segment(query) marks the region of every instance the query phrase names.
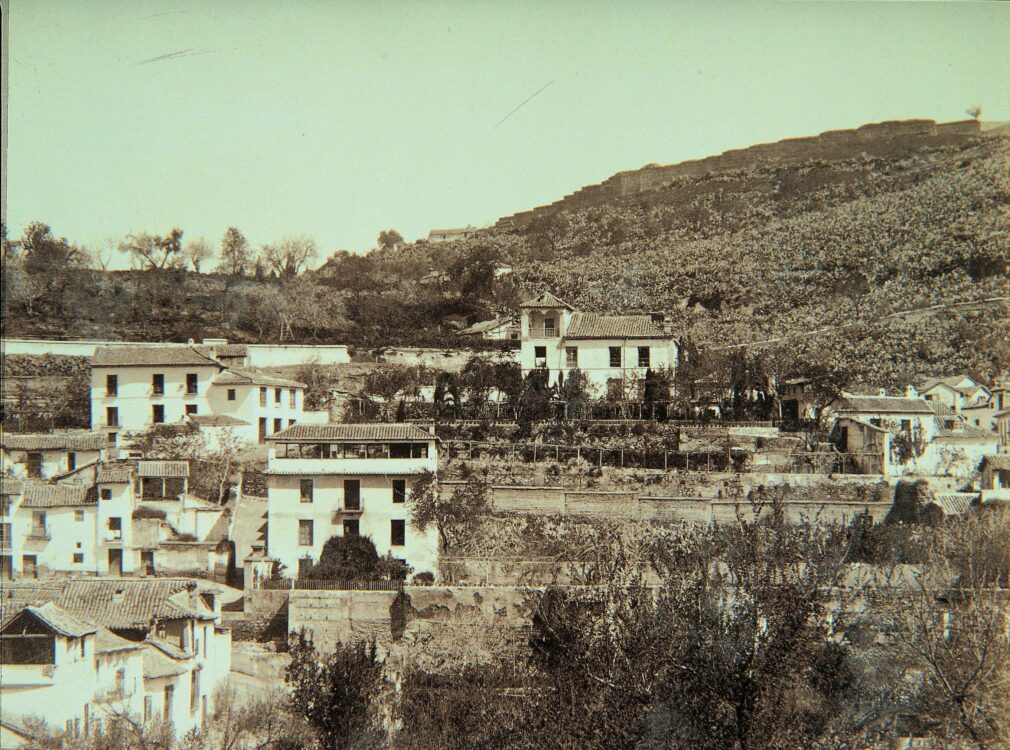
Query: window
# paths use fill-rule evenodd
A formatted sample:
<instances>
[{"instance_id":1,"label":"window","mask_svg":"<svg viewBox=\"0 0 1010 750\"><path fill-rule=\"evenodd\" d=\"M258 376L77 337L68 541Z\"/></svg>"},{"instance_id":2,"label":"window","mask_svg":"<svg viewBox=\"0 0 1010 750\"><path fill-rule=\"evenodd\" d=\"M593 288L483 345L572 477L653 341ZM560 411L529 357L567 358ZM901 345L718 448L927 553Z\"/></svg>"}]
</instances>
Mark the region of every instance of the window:
<instances>
[{"instance_id":1,"label":"window","mask_svg":"<svg viewBox=\"0 0 1010 750\"><path fill-rule=\"evenodd\" d=\"M84 518L84 510L75 510L74 514L74 518L75 522L83 522Z\"/></svg>"},{"instance_id":2,"label":"window","mask_svg":"<svg viewBox=\"0 0 1010 750\"><path fill-rule=\"evenodd\" d=\"M299 546L313 546L313 520L299 520Z\"/></svg>"},{"instance_id":3,"label":"window","mask_svg":"<svg viewBox=\"0 0 1010 750\"><path fill-rule=\"evenodd\" d=\"M203 657L205 658L207 657L208 627L203 627Z\"/></svg>"},{"instance_id":4,"label":"window","mask_svg":"<svg viewBox=\"0 0 1010 750\"><path fill-rule=\"evenodd\" d=\"M544 337L554 337L556 334L556 321L554 317L546 317L544 320Z\"/></svg>"},{"instance_id":5,"label":"window","mask_svg":"<svg viewBox=\"0 0 1010 750\"><path fill-rule=\"evenodd\" d=\"M199 706L199 694L200 684L199 677L200 673L196 670L191 672L191 678L190 695L191 699L190 704L190 709L191 713L196 711Z\"/></svg>"},{"instance_id":6,"label":"window","mask_svg":"<svg viewBox=\"0 0 1010 750\"><path fill-rule=\"evenodd\" d=\"M344 506L345 510L360 510L360 480L344 480Z\"/></svg>"},{"instance_id":7,"label":"window","mask_svg":"<svg viewBox=\"0 0 1010 750\"><path fill-rule=\"evenodd\" d=\"M236 389L230 388L232 389L227 389L227 401L236 401Z\"/></svg>"},{"instance_id":8,"label":"window","mask_svg":"<svg viewBox=\"0 0 1010 750\"><path fill-rule=\"evenodd\" d=\"M297 403L297 391L292 388L289 392L289 409L296 409Z\"/></svg>"},{"instance_id":9,"label":"window","mask_svg":"<svg viewBox=\"0 0 1010 750\"><path fill-rule=\"evenodd\" d=\"M198 414L198 404L185 404L185 415L194 415Z\"/></svg>"},{"instance_id":10,"label":"window","mask_svg":"<svg viewBox=\"0 0 1010 750\"><path fill-rule=\"evenodd\" d=\"M107 433L107 442L111 445L115 446L117 443L117 435L115 432Z\"/></svg>"},{"instance_id":11,"label":"window","mask_svg":"<svg viewBox=\"0 0 1010 750\"><path fill-rule=\"evenodd\" d=\"M260 417L258 421L258 440L260 444L265 443L267 434L267 419L264 417Z\"/></svg>"},{"instance_id":12,"label":"window","mask_svg":"<svg viewBox=\"0 0 1010 750\"><path fill-rule=\"evenodd\" d=\"M118 418L118 407L107 407L106 412L106 421L108 426L115 427L119 425Z\"/></svg>"},{"instance_id":13,"label":"window","mask_svg":"<svg viewBox=\"0 0 1010 750\"><path fill-rule=\"evenodd\" d=\"M11 523L2 523L0 526L0 548L5 549L9 549L11 542Z\"/></svg>"},{"instance_id":14,"label":"window","mask_svg":"<svg viewBox=\"0 0 1010 750\"><path fill-rule=\"evenodd\" d=\"M343 521L343 534L345 537L358 536L360 532L359 529L359 521L356 519L347 519Z\"/></svg>"},{"instance_id":15,"label":"window","mask_svg":"<svg viewBox=\"0 0 1010 750\"><path fill-rule=\"evenodd\" d=\"M103 500L112 500L112 492L111 488L102 488L100 491L100 498Z\"/></svg>"},{"instance_id":16,"label":"window","mask_svg":"<svg viewBox=\"0 0 1010 750\"><path fill-rule=\"evenodd\" d=\"M278 432L282 430L282 419L278 418L274 418L273 423L273 432Z\"/></svg>"},{"instance_id":17,"label":"window","mask_svg":"<svg viewBox=\"0 0 1010 750\"><path fill-rule=\"evenodd\" d=\"M155 575L154 550L142 550L140 556L140 563L145 575Z\"/></svg>"},{"instance_id":18,"label":"window","mask_svg":"<svg viewBox=\"0 0 1010 750\"><path fill-rule=\"evenodd\" d=\"M32 579L37 578L37 556L33 555L23 555L22 560L22 573L23 577Z\"/></svg>"},{"instance_id":19,"label":"window","mask_svg":"<svg viewBox=\"0 0 1010 750\"><path fill-rule=\"evenodd\" d=\"M75 552L72 556L72 560L74 564L83 564L84 560L84 554Z\"/></svg>"},{"instance_id":20,"label":"window","mask_svg":"<svg viewBox=\"0 0 1010 750\"><path fill-rule=\"evenodd\" d=\"M390 521L391 535L391 546L404 546L405 542L405 521L401 519L394 519Z\"/></svg>"},{"instance_id":21,"label":"window","mask_svg":"<svg viewBox=\"0 0 1010 750\"><path fill-rule=\"evenodd\" d=\"M609 347L609 366L613 368L619 368L622 366L621 349L620 347Z\"/></svg>"},{"instance_id":22,"label":"window","mask_svg":"<svg viewBox=\"0 0 1010 750\"><path fill-rule=\"evenodd\" d=\"M166 723L171 721L173 707L174 691L174 685L166 685L164 689L163 706L163 719Z\"/></svg>"},{"instance_id":23,"label":"window","mask_svg":"<svg viewBox=\"0 0 1010 750\"><path fill-rule=\"evenodd\" d=\"M152 395L164 395L165 391L165 379L164 374L157 373L152 375Z\"/></svg>"},{"instance_id":24,"label":"window","mask_svg":"<svg viewBox=\"0 0 1010 750\"><path fill-rule=\"evenodd\" d=\"M309 503L313 502L314 481L311 479L300 479L300 498L302 503Z\"/></svg>"},{"instance_id":25,"label":"window","mask_svg":"<svg viewBox=\"0 0 1010 750\"><path fill-rule=\"evenodd\" d=\"M901 431L908 433L911 431L911 420L901 420Z\"/></svg>"},{"instance_id":26,"label":"window","mask_svg":"<svg viewBox=\"0 0 1010 750\"><path fill-rule=\"evenodd\" d=\"M578 368L578 347L566 347L565 351L566 353L566 366L571 369L575 369Z\"/></svg>"},{"instance_id":27,"label":"window","mask_svg":"<svg viewBox=\"0 0 1010 750\"><path fill-rule=\"evenodd\" d=\"M44 536L46 532L46 513L41 511L33 511L32 518L32 526L31 533L34 535L39 535Z\"/></svg>"},{"instance_id":28,"label":"window","mask_svg":"<svg viewBox=\"0 0 1010 750\"><path fill-rule=\"evenodd\" d=\"M43 454L40 452L29 452L26 457L27 465L27 472L29 477L41 477L42 475Z\"/></svg>"},{"instance_id":29,"label":"window","mask_svg":"<svg viewBox=\"0 0 1010 750\"><path fill-rule=\"evenodd\" d=\"M195 373L186 373L186 395L193 395L198 393L198 375Z\"/></svg>"},{"instance_id":30,"label":"window","mask_svg":"<svg viewBox=\"0 0 1010 750\"><path fill-rule=\"evenodd\" d=\"M114 374L106 375L106 396L118 396L118 376Z\"/></svg>"},{"instance_id":31,"label":"window","mask_svg":"<svg viewBox=\"0 0 1010 750\"><path fill-rule=\"evenodd\" d=\"M259 401L261 407L267 407L267 388L262 386L259 390Z\"/></svg>"},{"instance_id":32,"label":"window","mask_svg":"<svg viewBox=\"0 0 1010 750\"><path fill-rule=\"evenodd\" d=\"M86 657L86 637L82 637L80 640L80 655L82 658Z\"/></svg>"},{"instance_id":33,"label":"window","mask_svg":"<svg viewBox=\"0 0 1010 750\"><path fill-rule=\"evenodd\" d=\"M404 503L406 498L406 481L402 479L397 479L392 481L392 503Z\"/></svg>"},{"instance_id":34,"label":"window","mask_svg":"<svg viewBox=\"0 0 1010 750\"><path fill-rule=\"evenodd\" d=\"M158 424L164 423L165 419L165 409L164 405L158 404L152 406L152 419L153 423Z\"/></svg>"},{"instance_id":35,"label":"window","mask_svg":"<svg viewBox=\"0 0 1010 750\"><path fill-rule=\"evenodd\" d=\"M76 453L72 452L67 452L67 463L68 471L72 471L76 469Z\"/></svg>"},{"instance_id":36,"label":"window","mask_svg":"<svg viewBox=\"0 0 1010 750\"><path fill-rule=\"evenodd\" d=\"M145 722L152 720L153 707L153 703L152 696L149 695L144 697L143 706L143 717Z\"/></svg>"},{"instance_id":37,"label":"window","mask_svg":"<svg viewBox=\"0 0 1010 750\"><path fill-rule=\"evenodd\" d=\"M542 358L546 358L546 346L534 346L534 356L539 359Z\"/></svg>"},{"instance_id":38,"label":"window","mask_svg":"<svg viewBox=\"0 0 1010 750\"><path fill-rule=\"evenodd\" d=\"M115 540L122 540L122 521L121 517L110 517L108 520L108 529L110 532L110 536Z\"/></svg>"},{"instance_id":39,"label":"window","mask_svg":"<svg viewBox=\"0 0 1010 750\"><path fill-rule=\"evenodd\" d=\"M274 388L274 403L279 405L282 401L282 388Z\"/></svg>"},{"instance_id":40,"label":"window","mask_svg":"<svg viewBox=\"0 0 1010 750\"><path fill-rule=\"evenodd\" d=\"M638 367L644 367L646 368L651 367L650 349L647 345L643 347L638 347Z\"/></svg>"}]
</instances>

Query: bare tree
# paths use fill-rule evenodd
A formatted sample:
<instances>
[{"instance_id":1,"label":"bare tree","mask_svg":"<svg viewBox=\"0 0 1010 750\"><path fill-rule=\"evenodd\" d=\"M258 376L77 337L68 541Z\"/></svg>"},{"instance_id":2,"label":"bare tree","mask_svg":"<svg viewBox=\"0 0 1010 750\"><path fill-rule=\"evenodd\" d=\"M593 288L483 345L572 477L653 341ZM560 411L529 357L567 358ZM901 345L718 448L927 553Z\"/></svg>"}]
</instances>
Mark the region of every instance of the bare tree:
<instances>
[{"instance_id":1,"label":"bare tree","mask_svg":"<svg viewBox=\"0 0 1010 750\"><path fill-rule=\"evenodd\" d=\"M284 238L280 244L263 246L261 252L265 263L279 278L292 278L298 275L307 265L309 261L316 258L318 254L318 248L314 240L303 235Z\"/></svg>"},{"instance_id":2,"label":"bare tree","mask_svg":"<svg viewBox=\"0 0 1010 750\"><path fill-rule=\"evenodd\" d=\"M183 254L185 258L192 266L194 271L199 273L202 265L205 261L209 261L214 255L214 250L210 243L203 238L199 238L186 244Z\"/></svg>"},{"instance_id":3,"label":"bare tree","mask_svg":"<svg viewBox=\"0 0 1010 750\"><path fill-rule=\"evenodd\" d=\"M163 236L145 233L129 235L126 240L119 245L119 250L129 254L133 262L139 264L140 268L157 269L164 269L172 266L181 261L183 230L174 227L167 235Z\"/></svg>"}]
</instances>

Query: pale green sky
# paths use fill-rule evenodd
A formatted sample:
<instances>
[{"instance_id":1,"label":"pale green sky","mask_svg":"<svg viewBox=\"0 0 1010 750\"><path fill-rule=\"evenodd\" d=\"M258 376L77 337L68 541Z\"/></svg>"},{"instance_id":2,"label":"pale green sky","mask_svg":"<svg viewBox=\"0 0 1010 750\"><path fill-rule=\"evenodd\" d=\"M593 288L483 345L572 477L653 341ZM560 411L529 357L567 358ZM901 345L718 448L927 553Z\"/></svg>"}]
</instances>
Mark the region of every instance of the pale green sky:
<instances>
[{"instance_id":1,"label":"pale green sky","mask_svg":"<svg viewBox=\"0 0 1010 750\"><path fill-rule=\"evenodd\" d=\"M379 230L392 227L413 240L435 227L486 223L650 162L670 163L762 142L895 118L963 119L965 108L981 103L985 120L1010 120L1010 3L496 2L343 2L231 0L11 0L8 228L15 237L28 220L45 220L60 234L92 246L135 232L184 228L186 240L204 236L217 243L228 225L237 225L255 245L300 232L315 237L323 252L372 247ZM548 83L548 87L496 127L523 100Z\"/></svg>"}]
</instances>

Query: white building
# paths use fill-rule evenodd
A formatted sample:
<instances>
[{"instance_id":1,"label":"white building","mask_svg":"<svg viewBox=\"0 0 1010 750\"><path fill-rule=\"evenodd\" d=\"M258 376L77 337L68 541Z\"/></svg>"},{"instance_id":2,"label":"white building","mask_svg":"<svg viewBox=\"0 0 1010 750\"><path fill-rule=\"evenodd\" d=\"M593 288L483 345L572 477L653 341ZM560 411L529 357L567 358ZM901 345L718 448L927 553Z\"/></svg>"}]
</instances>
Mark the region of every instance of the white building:
<instances>
[{"instance_id":1,"label":"white building","mask_svg":"<svg viewBox=\"0 0 1010 750\"><path fill-rule=\"evenodd\" d=\"M993 430L997 430L997 419L1000 412L1010 409L1010 381L993 384L988 397L963 407L961 413L969 425Z\"/></svg>"},{"instance_id":2,"label":"white building","mask_svg":"<svg viewBox=\"0 0 1010 750\"><path fill-rule=\"evenodd\" d=\"M500 317L489 320L478 322L461 331L459 335L478 337L485 340L520 340L520 328L514 320L506 317Z\"/></svg>"},{"instance_id":3,"label":"white building","mask_svg":"<svg viewBox=\"0 0 1010 750\"><path fill-rule=\"evenodd\" d=\"M6 598L0 635L3 668L0 674L0 707L7 740L15 747L19 735L28 742L28 732L17 730L27 717L43 715L51 729L64 730L71 735L90 734L98 723L126 714L146 731L165 721L171 722L176 738L202 725L211 712L214 691L224 682L230 669L230 634L221 628L215 588L202 582L180 579L133 580L87 579L67 581L54 591L20 593L28 598L47 599L46 604L9 607Z\"/></svg>"},{"instance_id":4,"label":"white building","mask_svg":"<svg viewBox=\"0 0 1010 750\"><path fill-rule=\"evenodd\" d=\"M51 478L73 471L106 458L106 435L99 433L74 433L24 434L1 432L0 437L0 464L4 474L25 478Z\"/></svg>"},{"instance_id":5,"label":"white building","mask_svg":"<svg viewBox=\"0 0 1010 750\"><path fill-rule=\"evenodd\" d=\"M550 384L556 384L560 376L566 378L576 370L585 374L596 395L606 394L609 398L637 400L642 398L642 385L648 370L675 369L677 357L677 346L671 334L667 333L648 315L604 315L580 312L548 292L521 305L520 362L524 376L535 369L547 369Z\"/></svg>"},{"instance_id":6,"label":"white building","mask_svg":"<svg viewBox=\"0 0 1010 750\"><path fill-rule=\"evenodd\" d=\"M437 532L432 527L421 533L409 527L411 484L420 472L437 470L437 437L414 424L354 424L296 425L269 437L267 555L285 565L284 574L291 578L319 559L324 543L333 536L364 535L371 539L380 555L406 560L415 572L436 572Z\"/></svg>"},{"instance_id":7,"label":"white building","mask_svg":"<svg viewBox=\"0 0 1010 750\"><path fill-rule=\"evenodd\" d=\"M987 400L990 394L987 388L981 385L968 375L956 375L945 377L928 379L919 385L915 390L918 396L928 401L937 401L945 404L956 412L961 413L964 408Z\"/></svg>"},{"instance_id":8,"label":"white building","mask_svg":"<svg viewBox=\"0 0 1010 750\"><path fill-rule=\"evenodd\" d=\"M145 432L157 425L190 423L211 430L212 440L221 441L223 431L245 442L263 442L267 436L296 422L328 422L327 412L304 412L304 384L243 367L228 367L210 355L212 349L187 345L151 347L115 346L98 347L92 359L91 408L92 429L104 432L113 443L118 433Z\"/></svg>"},{"instance_id":9,"label":"white building","mask_svg":"<svg viewBox=\"0 0 1010 750\"><path fill-rule=\"evenodd\" d=\"M453 241L470 237L476 234L479 229L469 224L468 226L459 228L448 228L434 229L430 230L427 239L428 242L437 243Z\"/></svg>"}]
</instances>

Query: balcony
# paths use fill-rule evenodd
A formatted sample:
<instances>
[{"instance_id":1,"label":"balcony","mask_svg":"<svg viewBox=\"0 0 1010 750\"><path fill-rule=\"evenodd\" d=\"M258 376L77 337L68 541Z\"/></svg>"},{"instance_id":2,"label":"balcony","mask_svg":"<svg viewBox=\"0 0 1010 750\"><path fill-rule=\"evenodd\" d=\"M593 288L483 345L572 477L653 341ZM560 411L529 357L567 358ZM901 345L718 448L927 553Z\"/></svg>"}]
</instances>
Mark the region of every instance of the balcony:
<instances>
[{"instance_id":1,"label":"balcony","mask_svg":"<svg viewBox=\"0 0 1010 750\"><path fill-rule=\"evenodd\" d=\"M302 475L324 474L343 475L374 475L381 474L406 475L419 473L425 470L435 472L437 464L435 456L424 458L269 458L268 473L275 474Z\"/></svg>"},{"instance_id":2,"label":"balcony","mask_svg":"<svg viewBox=\"0 0 1010 750\"><path fill-rule=\"evenodd\" d=\"M333 511L332 518L332 524L337 525L341 524L344 520L351 519L359 519L363 514L363 508L359 506L357 509L351 509L343 508Z\"/></svg>"},{"instance_id":3,"label":"balcony","mask_svg":"<svg viewBox=\"0 0 1010 750\"><path fill-rule=\"evenodd\" d=\"M528 333L528 338L547 339L552 339L557 338L561 335L559 329L555 327L542 327L530 326Z\"/></svg>"},{"instance_id":4,"label":"balcony","mask_svg":"<svg viewBox=\"0 0 1010 750\"><path fill-rule=\"evenodd\" d=\"M47 541L51 539L50 533L46 527L32 526L27 535L27 539L32 540L42 540Z\"/></svg>"}]
</instances>

